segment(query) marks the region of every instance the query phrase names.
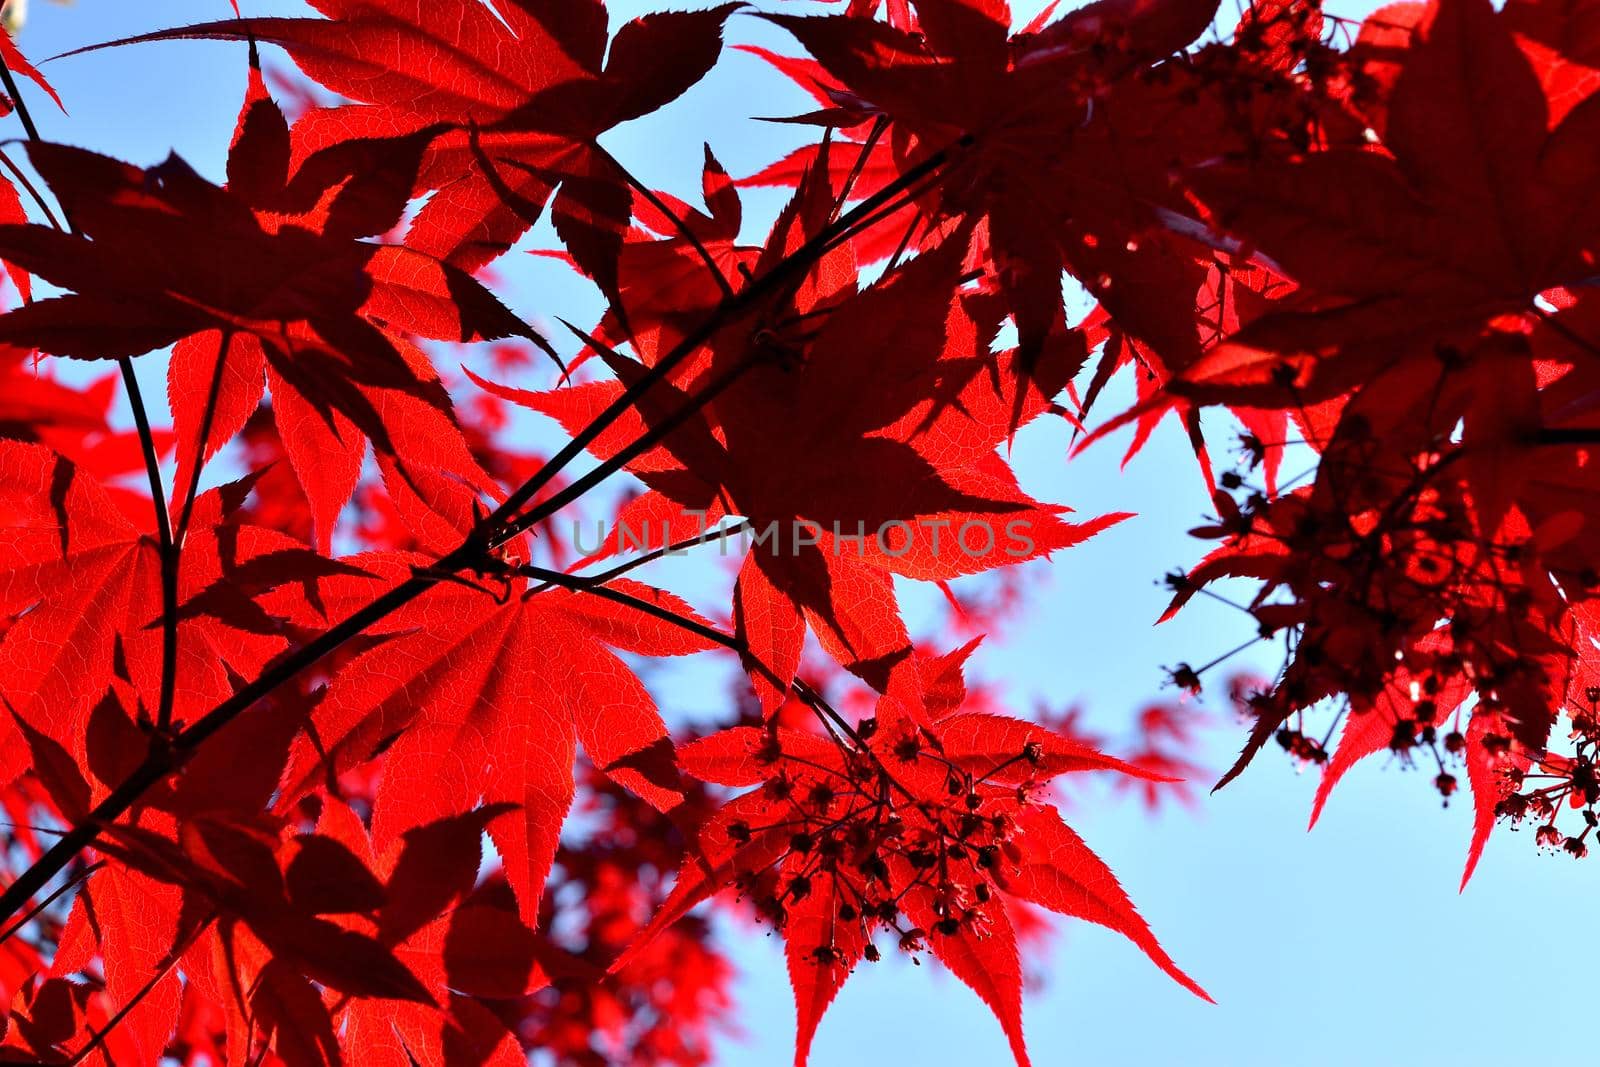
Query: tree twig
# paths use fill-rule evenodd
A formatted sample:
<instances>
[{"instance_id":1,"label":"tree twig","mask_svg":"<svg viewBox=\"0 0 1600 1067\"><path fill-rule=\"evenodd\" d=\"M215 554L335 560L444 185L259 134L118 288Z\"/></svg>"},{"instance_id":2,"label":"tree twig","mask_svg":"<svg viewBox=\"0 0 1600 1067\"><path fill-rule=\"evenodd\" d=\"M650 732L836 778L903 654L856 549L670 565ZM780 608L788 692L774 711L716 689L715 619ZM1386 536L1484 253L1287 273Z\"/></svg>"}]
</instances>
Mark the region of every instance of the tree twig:
<instances>
[{"instance_id":1,"label":"tree twig","mask_svg":"<svg viewBox=\"0 0 1600 1067\"><path fill-rule=\"evenodd\" d=\"M872 217L880 207L946 165L954 152L968 148L974 140L966 135L912 169L824 229L717 308L701 324L622 393L493 512L475 525L459 546L425 571L417 572L305 644L284 654L251 682L172 737L158 732L147 757L135 771L0 893L0 922L12 917L110 825L134 807L147 790L178 769L195 749L270 693L375 624L452 575L486 566L494 551L619 469L666 434L651 432L550 499L519 515L535 495L643 396L738 315L799 279L819 260L839 234ZM674 419L688 418L688 411L676 413Z\"/></svg>"}]
</instances>

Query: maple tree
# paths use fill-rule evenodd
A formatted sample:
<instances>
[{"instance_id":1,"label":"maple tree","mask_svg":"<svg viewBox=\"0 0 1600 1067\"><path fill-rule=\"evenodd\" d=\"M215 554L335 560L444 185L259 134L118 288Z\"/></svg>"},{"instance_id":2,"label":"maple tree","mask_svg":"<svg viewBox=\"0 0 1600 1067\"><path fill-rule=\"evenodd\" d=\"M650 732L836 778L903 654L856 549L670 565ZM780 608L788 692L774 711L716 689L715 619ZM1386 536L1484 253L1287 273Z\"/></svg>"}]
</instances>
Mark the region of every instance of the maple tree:
<instances>
[{"instance_id":1,"label":"maple tree","mask_svg":"<svg viewBox=\"0 0 1600 1067\"><path fill-rule=\"evenodd\" d=\"M1312 819L1356 761L1383 752L1425 762L1445 799L1468 785L1475 815L1464 882L1497 823L1535 821L1537 842L1581 857L1600 822L1600 548L1594 398L1600 388L1600 7L1552 0L1398 2L1353 25L1308 0L1255 0L1235 23L1210 0L1103 0L1015 25L1007 0L851 0L823 14L732 3L614 23L601 0L312 0L315 16L221 18L79 50L201 38L248 42L248 81L218 186L177 157L143 167L47 139L34 114L55 90L3 32L0 81L27 143L0 147L0 262L17 300L0 319L0 793L8 819L0 907L0 1063L517 1064L535 1049L567 1064L702 1065L726 1020L731 969L702 904L780 935L797 1006L797 1065L849 975L890 950L938 960L989 1006L1023 1065L1022 968L1049 911L1108 926L1198 997L1109 869L1070 826L1072 776L1098 771L1155 805L1204 771L1182 701L1147 705L1130 735L1105 745L1070 712L1021 716L978 671L981 637L1026 611L1018 569L1112 529L1126 513L1078 518L1022 489L1009 448L1025 424L1065 419L1080 450L1132 425L1131 458L1170 413L1180 421L1217 514L1192 533L1217 544L1194 568L1169 574L1173 614L1202 594L1234 604L1247 642L1284 648L1275 676L1227 684L1249 731L1228 783L1271 741L1322 771ZM787 33L792 50L744 44L815 105L784 120L805 143L740 180L706 147L697 205L641 181L599 138L682 97L719 62L728 29L751 18ZM537 330L505 304L495 266L547 217L562 260L604 301L598 321ZM651 691L657 661L694 655L734 668L704 722L667 724ZM735 562L725 597L696 605L635 572L714 545ZM898 605L909 582L938 586L947 599L933 637L914 636ZM552 455L528 454L510 428L537 415L565 434ZM1120 371L1133 376L1134 406L1103 419L1096 405ZM164 370L172 426L154 424L140 382ZM774 219L747 220L752 188L790 191ZM580 510L612 520L595 547L571 536ZM1196 693L1227 655L1169 678ZM1212 457L1217 427L1239 435L1238 463ZM263 70L275 48L299 73Z\"/></svg>"}]
</instances>

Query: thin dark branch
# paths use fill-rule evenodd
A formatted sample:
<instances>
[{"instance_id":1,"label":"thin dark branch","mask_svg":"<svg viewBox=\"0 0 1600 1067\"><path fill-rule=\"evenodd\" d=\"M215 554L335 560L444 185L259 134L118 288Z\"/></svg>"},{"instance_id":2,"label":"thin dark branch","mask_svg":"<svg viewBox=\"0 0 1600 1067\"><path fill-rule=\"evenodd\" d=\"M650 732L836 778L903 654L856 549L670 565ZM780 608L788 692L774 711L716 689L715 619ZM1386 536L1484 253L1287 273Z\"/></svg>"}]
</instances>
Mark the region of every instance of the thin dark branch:
<instances>
[{"instance_id":1,"label":"thin dark branch","mask_svg":"<svg viewBox=\"0 0 1600 1067\"><path fill-rule=\"evenodd\" d=\"M482 567L492 551L581 494L561 493L516 519L516 530L508 523L546 485L653 386L665 378L734 317L802 276L823 254L841 228L854 226L911 186L944 167L953 152L970 146L972 139L965 136L948 149L936 153L822 231L714 311L705 322L647 371L493 512L474 527L459 546L427 570L417 572L305 644L284 654L251 682L172 738L158 734L145 761L0 894L0 921L10 918L110 825L135 806L148 789L171 774L188 754L277 688L452 574ZM636 449L626 449L584 480L586 490L651 446L635 441Z\"/></svg>"},{"instance_id":2,"label":"thin dark branch","mask_svg":"<svg viewBox=\"0 0 1600 1067\"><path fill-rule=\"evenodd\" d=\"M0 58L0 80L11 99L29 140L41 142L42 138L16 82L13 74L4 60Z\"/></svg>"},{"instance_id":3,"label":"thin dark branch","mask_svg":"<svg viewBox=\"0 0 1600 1067\"><path fill-rule=\"evenodd\" d=\"M153 971L148 979L135 994L125 1002L98 1032L91 1030L93 1037L74 1053L68 1061L66 1067L73 1067L82 1062L96 1049L102 1045L107 1038L177 965L182 954L209 925L215 919L213 914L185 937L168 955L164 963Z\"/></svg>"},{"instance_id":4,"label":"thin dark branch","mask_svg":"<svg viewBox=\"0 0 1600 1067\"><path fill-rule=\"evenodd\" d=\"M829 251L853 239L857 234L870 228L880 222L885 221L914 204L928 189L937 184L939 175L930 175L918 186L906 189L894 199L882 205L871 215L858 220L854 226L837 236L828 247Z\"/></svg>"},{"instance_id":5,"label":"thin dark branch","mask_svg":"<svg viewBox=\"0 0 1600 1067\"><path fill-rule=\"evenodd\" d=\"M730 650L745 653L746 649L743 643L716 628L682 616L669 609L619 590L596 584L590 579L530 564L517 568L520 573L555 586L592 595L636 610L676 626ZM763 673L780 686L786 686L771 669L761 665Z\"/></svg>"},{"instance_id":6,"label":"thin dark branch","mask_svg":"<svg viewBox=\"0 0 1600 1067\"><path fill-rule=\"evenodd\" d=\"M607 570L591 575L571 575L572 579L594 585L601 585L631 572L657 559L703 544L726 539L742 532L750 526L747 521L742 520L732 525L718 528L653 549L639 556L616 565ZM537 593L556 584L548 583L531 591Z\"/></svg>"},{"instance_id":7,"label":"thin dark branch","mask_svg":"<svg viewBox=\"0 0 1600 1067\"><path fill-rule=\"evenodd\" d=\"M97 870L104 866L104 861L98 861L87 866L74 877L59 886L0 933L0 944L3 944L25 927L62 895L70 889L79 884Z\"/></svg>"},{"instance_id":8,"label":"thin dark branch","mask_svg":"<svg viewBox=\"0 0 1600 1067\"><path fill-rule=\"evenodd\" d=\"M950 148L935 154L838 220L735 295L721 303L704 322L665 354L503 503L490 518L490 524L503 523L532 501L534 496L652 388L664 380L732 318L784 287L822 256L840 229L852 227L904 190L944 167L954 150L967 148L972 138L964 137ZM490 546L505 543L497 539Z\"/></svg>"},{"instance_id":9,"label":"thin dark branch","mask_svg":"<svg viewBox=\"0 0 1600 1067\"><path fill-rule=\"evenodd\" d=\"M875 120L867 138L859 145L860 151L840 190L834 211L835 218L842 211L864 170L867 160L888 128L890 121L887 115L879 115Z\"/></svg>"},{"instance_id":10,"label":"thin dark branch","mask_svg":"<svg viewBox=\"0 0 1600 1067\"><path fill-rule=\"evenodd\" d=\"M742 520L731 525L711 530L692 538L687 538L654 550L593 576L593 581L603 583L624 575L658 558L688 549L697 545L726 539L740 533L749 528L748 520Z\"/></svg>"},{"instance_id":11,"label":"thin dark branch","mask_svg":"<svg viewBox=\"0 0 1600 1067\"><path fill-rule=\"evenodd\" d=\"M151 495L159 540L162 605L162 666L157 729L164 731L170 727L176 684L178 605L178 558L152 430L132 360L123 356L118 362L137 430Z\"/></svg>"}]
</instances>

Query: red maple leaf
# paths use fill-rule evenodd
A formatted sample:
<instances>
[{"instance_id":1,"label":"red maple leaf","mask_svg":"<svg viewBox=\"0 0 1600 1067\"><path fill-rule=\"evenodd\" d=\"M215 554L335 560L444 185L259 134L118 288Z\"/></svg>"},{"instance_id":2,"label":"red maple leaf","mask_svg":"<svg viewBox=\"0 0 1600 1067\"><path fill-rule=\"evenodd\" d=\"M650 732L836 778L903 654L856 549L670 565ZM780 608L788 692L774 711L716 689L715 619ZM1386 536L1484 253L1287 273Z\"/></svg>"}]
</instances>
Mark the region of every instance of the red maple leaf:
<instances>
[{"instance_id":1,"label":"red maple leaf","mask_svg":"<svg viewBox=\"0 0 1600 1067\"><path fill-rule=\"evenodd\" d=\"M682 655L713 646L702 638L625 606L509 577L498 592L466 584L442 584L371 632L381 641L340 668L311 718L318 745L302 747L290 767L288 795L294 798L383 752L386 770L374 800L374 846L382 851L416 825L481 804L511 806L488 825L526 921L535 922L542 888L574 793L573 767L579 743L598 768L663 812L682 801L670 740L647 690L606 645L645 655ZM369 555L353 559L371 578L334 579L318 595L329 617L340 618L428 562L420 557ZM689 620L698 618L681 599L623 580L616 588ZM571 651L558 658L545 654L552 643Z\"/></svg>"},{"instance_id":2,"label":"red maple leaf","mask_svg":"<svg viewBox=\"0 0 1600 1067\"><path fill-rule=\"evenodd\" d=\"M1221 228L1304 289L1299 298L1242 329L1172 381L1171 390L1199 401L1280 405L1321 401L1361 383L1400 354L1426 352L1433 343L1460 343L1497 315L1526 311L1539 293L1593 276L1600 224L1584 192L1600 174L1600 99L1572 106L1552 129L1552 109L1533 62L1486 0L1451 0L1431 7L1395 78L1380 145L1313 152L1297 160L1224 163L1195 169L1187 179Z\"/></svg>"},{"instance_id":3,"label":"red maple leaf","mask_svg":"<svg viewBox=\"0 0 1600 1067\"><path fill-rule=\"evenodd\" d=\"M438 191L412 222L406 244L471 270L501 255L536 219L554 194L553 221L576 258L611 280L631 204L627 176L595 140L614 125L657 110L698 82L719 57L722 25L737 5L726 4L705 11L652 13L623 25L607 45L607 13L602 0L519 0L492 8L479 0L454 0L422 7L407 3L321 0L313 5L327 18L248 18L201 24L142 35L116 44L183 38L257 40L282 46L311 78L354 102L311 110L296 123L294 137L297 158L358 138L407 138L422 134L429 143L413 192Z\"/></svg>"},{"instance_id":4,"label":"red maple leaf","mask_svg":"<svg viewBox=\"0 0 1600 1067\"><path fill-rule=\"evenodd\" d=\"M1022 1035L1020 961L1009 915L1013 898L1107 926L1129 937L1169 974L1199 996L1207 995L1167 957L1107 867L1036 793L1045 782L1064 773L1107 769L1148 779L1149 773L1026 721L962 709L962 686L934 661L926 664L948 710L936 717L920 695L888 694L857 728L822 736L775 726L734 728L688 744L678 752L684 771L710 783L752 789L729 800L698 834L697 851L686 860L673 893L633 948L613 965L619 969L652 937L701 901L733 884L782 935L798 1009L797 1065L804 1065L820 1018L857 964L881 956L874 939L886 934L907 952L930 951L978 994L1001 1021L1019 1065L1029 1062Z\"/></svg>"},{"instance_id":5,"label":"red maple leaf","mask_svg":"<svg viewBox=\"0 0 1600 1067\"><path fill-rule=\"evenodd\" d=\"M751 673L766 708L775 708L798 662L807 625L837 659L881 691L910 654L910 642L895 606L892 575L940 581L1025 560L1077 543L1125 516L1110 515L1076 526L1022 492L1008 466L994 452L1017 421L1038 414L1084 356L1075 335L1059 334L1036 361L1034 384L1020 387L1015 376L987 374L970 353L996 335L999 308L980 291L958 291L965 241L959 235L858 291L851 279L848 248L834 249L792 289L711 337L711 355L642 393L636 418L620 419L587 446L605 460L652 426L663 427L663 443L638 453L627 465L652 489L619 516L619 523L636 523L651 547L705 532L706 524L736 514L771 544L755 544L740 573L734 607L735 630L761 668ZM573 432L641 379L662 355L653 342L682 335L683 324L623 305L646 363L636 363L593 339L620 380L534 395L483 383L498 395L553 416ZM751 270L756 278L820 231L832 216L833 198L819 166L781 217ZM702 388L716 393L702 411L692 411L689 396ZM623 539L614 533L604 551L616 551ZM693 253L674 244L676 262Z\"/></svg>"}]
</instances>

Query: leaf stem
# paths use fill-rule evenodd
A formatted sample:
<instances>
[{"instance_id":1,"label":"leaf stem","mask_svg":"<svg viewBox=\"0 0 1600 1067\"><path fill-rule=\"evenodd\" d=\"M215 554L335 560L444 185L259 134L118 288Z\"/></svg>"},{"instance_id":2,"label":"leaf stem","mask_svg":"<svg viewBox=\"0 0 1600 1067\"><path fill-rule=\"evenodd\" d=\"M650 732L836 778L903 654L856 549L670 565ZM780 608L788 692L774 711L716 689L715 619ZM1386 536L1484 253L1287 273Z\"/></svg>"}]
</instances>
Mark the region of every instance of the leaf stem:
<instances>
[{"instance_id":1,"label":"leaf stem","mask_svg":"<svg viewBox=\"0 0 1600 1067\"><path fill-rule=\"evenodd\" d=\"M65 229L28 175L0 148L0 165L4 166L24 189L52 227L57 230Z\"/></svg>"},{"instance_id":2,"label":"leaf stem","mask_svg":"<svg viewBox=\"0 0 1600 1067\"><path fill-rule=\"evenodd\" d=\"M749 528L748 520L741 520L733 524L715 529L656 548L616 565L605 571L591 575L570 575L572 579L592 585L602 585L616 578L621 577L657 559L703 544L726 539L741 533ZM548 582L530 592L538 593L559 583Z\"/></svg>"},{"instance_id":3,"label":"leaf stem","mask_svg":"<svg viewBox=\"0 0 1600 1067\"><path fill-rule=\"evenodd\" d=\"M864 172L867 161L889 126L888 115L879 115L875 120L867 138L859 146L859 153L840 190L835 208L835 215L844 208L856 184Z\"/></svg>"},{"instance_id":4,"label":"leaf stem","mask_svg":"<svg viewBox=\"0 0 1600 1067\"><path fill-rule=\"evenodd\" d=\"M163 733L170 728L176 685L178 610L178 556L159 465L159 459L142 393L132 361L126 356L117 360L136 426L151 494L159 542L160 563L162 648L160 689L156 728Z\"/></svg>"}]
</instances>

